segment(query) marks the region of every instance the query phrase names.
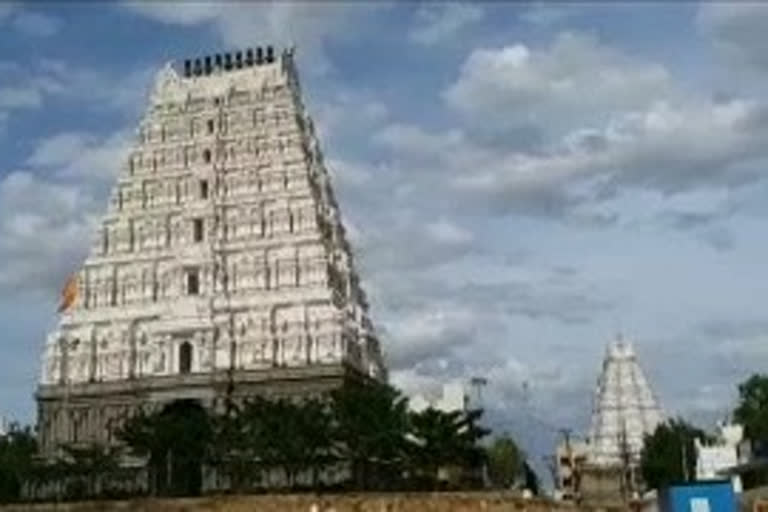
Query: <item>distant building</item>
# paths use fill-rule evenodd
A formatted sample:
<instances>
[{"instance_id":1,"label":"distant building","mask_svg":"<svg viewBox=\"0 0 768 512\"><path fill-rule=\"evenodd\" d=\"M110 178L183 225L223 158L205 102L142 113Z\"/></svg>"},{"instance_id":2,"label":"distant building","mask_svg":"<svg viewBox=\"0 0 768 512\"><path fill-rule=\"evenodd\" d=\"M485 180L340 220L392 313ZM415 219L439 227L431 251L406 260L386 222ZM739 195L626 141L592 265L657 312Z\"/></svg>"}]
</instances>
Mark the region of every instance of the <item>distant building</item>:
<instances>
[{"instance_id":1,"label":"distant building","mask_svg":"<svg viewBox=\"0 0 768 512\"><path fill-rule=\"evenodd\" d=\"M4 437L5 436L9 433L10 427L8 420L4 417L0 415L0 437Z\"/></svg>"},{"instance_id":2,"label":"distant building","mask_svg":"<svg viewBox=\"0 0 768 512\"><path fill-rule=\"evenodd\" d=\"M578 499L582 469L586 462L589 451L589 445L584 441L568 441L564 441L558 445L556 456L556 476L557 480L556 485L559 491L558 498L567 501L574 501Z\"/></svg>"},{"instance_id":3,"label":"distant building","mask_svg":"<svg viewBox=\"0 0 768 512\"><path fill-rule=\"evenodd\" d=\"M462 411L467 411L470 407L470 401L465 384L461 380L456 380L443 385L441 395L435 399L431 399L423 394L415 394L409 400L409 407L411 411L418 413L431 407L445 412Z\"/></svg>"},{"instance_id":4,"label":"distant building","mask_svg":"<svg viewBox=\"0 0 768 512\"><path fill-rule=\"evenodd\" d=\"M718 424L717 437L714 443L705 444L699 439L695 439L696 457L696 480L723 480L723 472L747 461L748 454L742 449L744 429L741 425L733 424ZM742 489L742 483L739 475L733 475L731 479L735 493L740 493Z\"/></svg>"}]
</instances>

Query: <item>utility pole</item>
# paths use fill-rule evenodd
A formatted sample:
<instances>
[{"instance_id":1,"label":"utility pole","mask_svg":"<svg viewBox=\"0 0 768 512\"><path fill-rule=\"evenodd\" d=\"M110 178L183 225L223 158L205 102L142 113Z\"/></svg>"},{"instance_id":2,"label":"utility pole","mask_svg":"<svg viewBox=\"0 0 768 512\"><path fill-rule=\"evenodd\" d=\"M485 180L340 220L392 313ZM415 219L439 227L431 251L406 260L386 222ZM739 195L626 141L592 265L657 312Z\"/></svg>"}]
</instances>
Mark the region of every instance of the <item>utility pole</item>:
<instances>
[{"instance_id":1,"label":"utility pole","mask_svg":"<svg viewBox=\"0 0 768 512\"><path fill-rule=\"evenodd\" d=\"M627 441L626 423L623 420L619 436L619 444L622 462L620 483L621 487L622 500L625 506L627 505L629 497L632 491L631 487L632 483L630 456Z\"/></svg>"},{"instance_id":2,"label":"utility pole","mask_svg":"<svg viewBox=\"0 0 768 512\"><path fill-rule=\"evenodd\" d=\"M475 398L476 396L477 407L473 407L476 409L483 409L482 394L482 390L488 383L487 379L483 377L476 376L471 378L470 383L474 390Z\"/></svg>"},{"instance_id":3,"label":"utility pole","mask_svg":"<svg viewBox=\"0 0 768 512\"><path fill-rule=\"evenodd\" d=\"M477 405L471 408L477 411L483 411L482 390L488 383L487 378L476 376L471 378L470 384L475 391ZM486 460L482 465L480 477L484 486L488 486L490 481L488 471L488 464ZM467 403L466 398L464 406L468 410Z\"/></svg>"}]
</instances>

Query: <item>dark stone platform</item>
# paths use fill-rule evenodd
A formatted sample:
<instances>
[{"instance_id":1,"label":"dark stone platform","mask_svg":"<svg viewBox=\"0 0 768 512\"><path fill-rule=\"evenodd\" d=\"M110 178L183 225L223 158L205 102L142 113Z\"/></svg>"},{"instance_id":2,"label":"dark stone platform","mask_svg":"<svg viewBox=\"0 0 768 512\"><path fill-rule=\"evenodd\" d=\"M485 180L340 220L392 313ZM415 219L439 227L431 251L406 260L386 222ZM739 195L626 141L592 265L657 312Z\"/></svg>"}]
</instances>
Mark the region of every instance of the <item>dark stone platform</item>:
<instances>
[{"instance_id":1,"label":"dark stone platform","mask_svg":"<svg viewBox=\"0 0 768 512\"><path fill-rule=\"evenodd\" d=\"M278 367L259 370L241 370L139 378L123 380L39 387L36 396L38 407L38 433L41 455L46 458L56 456L62 444L83 445L94 443L109 445L118 444L114 434L121 424L141 409L147 412L155 411L176 400L188 399L197 400L210 411L221 411L228 397L237 403L251 396L289 396L307 397L325 394L347 382L369 379L347 364L320 364L301 367Z\"/></svg>"}]
</instances>

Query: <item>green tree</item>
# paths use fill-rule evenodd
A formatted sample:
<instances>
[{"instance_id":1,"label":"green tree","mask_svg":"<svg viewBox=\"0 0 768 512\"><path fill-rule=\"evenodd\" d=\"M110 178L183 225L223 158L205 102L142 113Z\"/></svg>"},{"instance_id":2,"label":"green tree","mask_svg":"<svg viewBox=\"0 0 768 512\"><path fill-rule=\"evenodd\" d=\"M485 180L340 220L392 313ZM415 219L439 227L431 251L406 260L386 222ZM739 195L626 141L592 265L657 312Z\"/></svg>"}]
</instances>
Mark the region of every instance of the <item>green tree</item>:
<instances>
[{"instance_id":1,"label":"green tree","mask_svg":"<svg viewBox=\"0 0 768 512\"><path fill-rule=\"evenodd\" d=\"M755 442L761 444L768 442L768 375L754 374L738 386L739 401L734 413L734 419L744 426L746 436Z\"/></svg>"},{"instance_id":2,"label":"green tree","mask_svg":"<svg viewBox=\"0 0 768 512\"><path fill-rule=\"evenodd\" d=\"M540 491L540 481L538 476L529 463L526 460L523 464L523 468L525 481L525 487L531 491L533 495L539 495Z\"/></svg>"},{"instance_id":3,"label":"green tree","mask_svg":"<svg viewBox=\"0 0 768 512\"><path fill-rule=\"evenodd\" d=\"M488 466L488 475L491 482L494 487L506 489L512 487L517 480L524 474L524 457L516 443L509 435L505 434L500 437L496 438L487 450Z\"/></svg>"},{"instance_id":4,"label":"green tree","mask_svg":"<svg viewBox=\"0 0 768 512\"><path fill-rule=\"evenodd\" d=\"M283 471L285 486L296 487L298 475L311 474L312 485L316 487L318 474L332 459L331 413L327 402L316 399L293 401L283 398L271 400L261 397L252 397L240 407L214 420L215 432L212 451L215 462L229 478L233 489L242 490L255 481L263 470L279 468Z\"/></svg>"},{"instance_id":5,"label":"green tree","mask_svg":"<svg viewBox=\"0 0 768 512\"><path fill-rule=\"evenodd\" d=\"M335 450L339 458L350 464L355 487L362 490L372 488L374 480L380 486L391 486L396 484L403 475L408 425L407 400L394 388L374 382L349 383L331 393L332 435Z\"/></svg>"},{"instance_id":6,"label":"green tree","mask_svg":"<svg viewBox=\"0 0 768 512\"><path fill-rule=\"evenodd\" d=\"M462 459L466 466L473 468L480 468L487 463L486 450L479 444L482 440L491 434L491 430L481 425L480 422L484 413L483 409L473 409L465 413L461 423L460 433L462 441L461 445L462 449Z\"/></svg>"},{"instance_id":7,"label":"green tree","mask_svg":"<svg viewBox=\"0 0 768 512\"><path fill-rule=\"evenodd\" d=\"M319 473L331 463L336 460L332 442L333 438L331 405L327 400L311 399L303 402L299 420L303 449L303 469L311 471L311 483L313 488L317 487Z\"/></svg>"},{"instance_id":8,"label":"green tree","mask_svg":"<svg viewBox=\"0 0 768 512\"><path fill-rule=\"evenodd\" d=\"M656 430L652 434L645 437L641 460L641 473L646 484L651 488L657 489L676 482L695 477L696 457L694 440L698 438L703 440L707 437L704 432L680 419L672 419L657 426Z\"/></svg>"},{"instance_id":9,"label":"green tree","mask_svg":"<svg viewBox=\"0 0 768 512\"><path fill-rule=\"evenodd\" d=\"M479 411L454 411L446 412L430 407L418 413L410 413L410 432L415 442L413 447L409 452L410 467L426 478L433 488L438 482L439 472L442 468L454 467L462 469L476 469L480 467L485 455L477 442L489 432L476 424L483 412Z\"/></svg>"},{"instance_id":10,"label":"green tree","mask_svg":"<svg viewBox=\"0 0 768 512\"><path fill-rule=\"evenodd\" d=\"M124 423L117 435L135 455L147 457L153 494L158 493L172 495L196 495L200 493L202 484L202 465L208 456L213 434L210 418L207 413L196 400L180 400L168 404L163 410L151 414L139 413Z\"/></svg>"},{"instance_id":11,"label":"green tree","mask_svg":"<svg viewBox=\"0 0 768 512\"><path fill-rule=\"evenodd\" d=\"M212 418L212 432L211 450L209 454L209 460L222 474L228 478L230 491L239 492L247 490L255 480L259 463L257 455L253 452L249 433L254 439L258 439L258 433L251 432L247 427L246 419L250 412L243 407L232 405L224 413ZM251 415L258 419L260 414Z\"/></svg>"},{"instance_id":12,"label":"green tree","mask_svg":"<svg viewBox=\"0 0 768 512\"><path fill-rule=\"evenodd\" d=\"M95 497L102 495L104 491L104 480L119 468L118 450L98 444L93 444L88 446L63 446L65 457L59 461L61 468L72 482L76 483L78 498Z\"/></svg>"},{"instance_id":13,"label":"green tree","mask_svg":"<svg viewBox=\"0 0 768 512\"><path fill-rule=\"evenodd\" d=\"M0 503L17 501L20 497L23 484L33 474L34 466L34 457L37 451L37 445L35 437L30 427L23 428L18 425L12 425L8 434L0 438Z\"/></svg>"},{"instance_id":14,"label":"green tree","mask_svg":"<svg viewBox=\"0 0 768 512\"><path fill-rule=\"evenodd\" d=\"M295 487L297 476L304 470L309 469L311 434L305 416L308 410L308 403L297 403L285 398L266 402L264 414L259 420L261 424L261 430L265 441L263 457L270 466L282 468L285 477L284 482L290 488Z\"/></svg>"}]
</instances>

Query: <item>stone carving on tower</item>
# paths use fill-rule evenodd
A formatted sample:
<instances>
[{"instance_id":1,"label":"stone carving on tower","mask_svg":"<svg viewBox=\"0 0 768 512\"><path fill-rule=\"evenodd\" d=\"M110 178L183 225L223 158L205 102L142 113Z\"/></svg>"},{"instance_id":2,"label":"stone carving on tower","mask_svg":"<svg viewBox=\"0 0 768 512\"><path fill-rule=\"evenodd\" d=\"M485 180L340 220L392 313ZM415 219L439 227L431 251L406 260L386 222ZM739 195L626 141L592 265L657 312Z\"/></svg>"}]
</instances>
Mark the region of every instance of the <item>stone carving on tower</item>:
<instances>
[{"instance_id":1,"label":"stone carving on tower","mask_svg":"<svg viewBox=\"0 0 768 512\"><path fill-rule=\"evenodd\" d=\"M589 463L599 466L638 466L645 435L653 433L657 425L663 421L664 415L637 360L633 347L630 343L620 338L608 347L595 392L589 441Z\"/></svg>"},{"instance_id":2,"label":"stone carving on tower","mask_svg":"<svg viewBox=\"0 0 768 512\"><path fill-rule=\"evenodd\" d=\"M63 442L110 440L107 419L122 418L139 406L188 395L214 403L233 374L247 387L257 382L326 382L331 368L385 381L386 371L326 169L313 124L304 107L292 50L277 53L269 47L184 61L183 66L168 64L158 73L136 141L119 174L89 256L64 289L58 325L46 338L38 396L39 424L44 452Z\"/></svg>"}]
</instances>

